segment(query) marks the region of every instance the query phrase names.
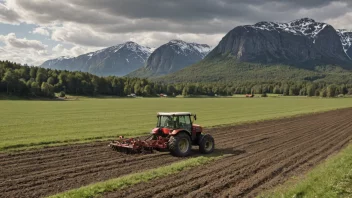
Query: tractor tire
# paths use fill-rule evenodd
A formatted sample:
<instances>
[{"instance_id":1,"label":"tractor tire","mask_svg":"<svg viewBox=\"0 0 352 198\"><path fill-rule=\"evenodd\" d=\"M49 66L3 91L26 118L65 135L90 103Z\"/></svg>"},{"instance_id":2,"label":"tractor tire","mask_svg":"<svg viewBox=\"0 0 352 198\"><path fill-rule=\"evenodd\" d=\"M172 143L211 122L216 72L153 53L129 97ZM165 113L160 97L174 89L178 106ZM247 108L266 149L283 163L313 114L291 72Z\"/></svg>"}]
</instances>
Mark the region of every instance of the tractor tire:
<instances>
[{"instance_id":1,"label":"tractor tire","mask_svg":"<svg viewBox=\"0 0 352 198\"><path fill-rule=\"evenodd\" d=\"M213 152L215 148L215 144L214 140L212 136L208 134L200 136L199 143L198 142L199 146L199 149L200 153L207 154L209 154Z\"/></svg>"},{"instance_id":2,"label":"tractor tire","mask_svg":"<svg viewBox=\"0 0 352 198\"><path fill-rule=\"evenodd\" d=\"M171 154L178 157L185 157L189 155L191 151L192 146L191 139L189 135L185 133L180 133L174 136L171 136L168 142L168 149L169 149Z\"/></svg>"}]
</instances>

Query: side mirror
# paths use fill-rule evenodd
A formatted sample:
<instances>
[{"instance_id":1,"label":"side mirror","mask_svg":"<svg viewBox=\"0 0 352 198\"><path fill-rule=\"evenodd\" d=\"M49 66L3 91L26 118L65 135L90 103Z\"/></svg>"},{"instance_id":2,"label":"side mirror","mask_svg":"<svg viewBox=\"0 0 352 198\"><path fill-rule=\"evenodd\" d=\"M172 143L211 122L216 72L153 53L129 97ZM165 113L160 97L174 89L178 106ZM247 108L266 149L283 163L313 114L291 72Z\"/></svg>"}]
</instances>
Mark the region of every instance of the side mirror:
<instances>
[{"instance_id":1,"label":"side mirror","mask_svg":"<svg viewBox=\"0 0 352 198\"><path fill-rule=\"evenodd\" d=\"M198 119L196 117L196 113L194 116L194 120Z\"/></svg>"}]
</instances>

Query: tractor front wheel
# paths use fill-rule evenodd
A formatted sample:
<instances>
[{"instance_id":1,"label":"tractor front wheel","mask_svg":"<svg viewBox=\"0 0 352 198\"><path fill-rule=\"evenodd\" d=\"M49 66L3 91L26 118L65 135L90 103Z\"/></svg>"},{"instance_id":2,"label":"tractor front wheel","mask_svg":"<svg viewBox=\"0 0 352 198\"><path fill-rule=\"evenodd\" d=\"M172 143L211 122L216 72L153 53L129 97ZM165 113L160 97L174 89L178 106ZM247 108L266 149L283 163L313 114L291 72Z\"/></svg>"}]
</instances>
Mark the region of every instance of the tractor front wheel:
<instances>
[{"instance_id":1,"label":"tractor front wheel","mask_svg":"<svg viewBox=\"0 0 352 198\"><path fill-rule=\"evenodd\" d=\"M215 147L215 143L213 137L211 135L207 134L206 135L202 135L199 140L199 151L204 154L208 154L213 152Z\"/></svg>"},{"instance_id":2,"label":"tractor front wheel","mask_svg":"<svg viewBox=\"0 0 352 198\"><path fill-rule=\"evenodd\" d=\"M179 157L184 157L189 155L191 151L192 146L190 137L188 134L184 133L180 133L174 136L171 136L168 143L168 147L172 155Z\"/></svg>"}]
</instances>

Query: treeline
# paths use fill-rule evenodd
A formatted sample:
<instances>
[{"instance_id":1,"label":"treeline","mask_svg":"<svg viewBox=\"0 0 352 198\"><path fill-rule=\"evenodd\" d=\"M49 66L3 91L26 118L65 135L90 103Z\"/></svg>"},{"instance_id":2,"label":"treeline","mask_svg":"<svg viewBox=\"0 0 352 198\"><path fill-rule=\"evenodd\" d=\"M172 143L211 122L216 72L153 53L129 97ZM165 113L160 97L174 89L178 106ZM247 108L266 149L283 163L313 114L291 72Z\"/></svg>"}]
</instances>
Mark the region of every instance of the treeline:
<instances>
[{"instance_id":1,"label":"treeline","mask_svg":"<svg viewBox=\"0 0 352 198\"><path fill-rule=\"evenodd\" d=\"M18 64L7 61L0 61L0 92L13 95L28 96L33 96L54 97L54 94L60 92L65 92L66 94L83 95L88 95L92 96L97 95L110 95L125 96L133 93L144 96L150 96L154 94L159 87L155 84L145 79L117 77L112 76L110 77L100 77L84 72L76 72L56 70L34 67L22 66Z\"/></svg>"},{"instance_id":2,"label":"treeline","mask_svg":"<svg viewBox=\"0 0 352 198\"><path fill-rule=\"evenodd\" d=\"M352 95L352 84L344 84L340 85L336 84L329 84L322 82L317 83L309 82L276 82L268 83L252 82L254 83L238 84L231 84L233 83L223 84L219 83L207 84L202 83L202 84L197 83L193 84L177 84L175 90L174 85L168 85L167 93L171 93L173 89L177 94L188 95L207 95L211 96L215 95L220 95L227 96L235 94L266 94L270 93L277 94L281 94L287 96L313 96L330 97L334 97L343 94L343 95L348 94Z\"/></svg>"},{"instance_id":3,"label":"treeline","mask_svg":"<svg viewBox=\"0 0 352 198\"><path fill-rule=\"evenodd\" d=\"M301 82L268 82L224 83L185 83L169 84L158 82L153 82L145 79L109 76L110 77L100 77L84 72L75 72L47 69L36 67L21 66L21 65L7 61L0 61L0 93L6 93L10 95L29 96L54 97L55 93L63 92L68 94L93 96L96 95L105 95L126 96L133 93L139 96L155 96L161 92L170 96L183 95L209 95L207 96L221 95L226 96L236 94L258 94L271 93L287 95L334 97L340 94L352 94L352 84L330 84L323 82L315 83L307 81Z\"/></svg>"}]
</instances>

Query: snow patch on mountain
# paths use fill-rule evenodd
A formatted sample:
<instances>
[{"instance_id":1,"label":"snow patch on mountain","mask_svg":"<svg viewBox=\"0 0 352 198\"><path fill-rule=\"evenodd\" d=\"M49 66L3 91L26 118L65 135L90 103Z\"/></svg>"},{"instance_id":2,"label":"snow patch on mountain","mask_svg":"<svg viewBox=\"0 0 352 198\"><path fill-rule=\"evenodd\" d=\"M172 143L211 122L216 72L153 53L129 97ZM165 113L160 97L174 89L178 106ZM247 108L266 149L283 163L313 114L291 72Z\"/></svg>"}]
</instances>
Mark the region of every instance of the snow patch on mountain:
<instances>
[{"instance_id":1,"label":"snow patch on mountain","mask_svg":"<svg viewBox=\"0 0 352 198\"><path fill-rule=\"evenodd\" d=\"M73 58L74 57L66 56L63 56L59 57L55 59L48 60L48 64L49 66L57 64L58 62L68 60Z\"/></svg>"},{"instance_id":2,"label":"snow patch on mountain","mask_svg":"<svg viewBox=\"0 0 352 198\"><path fill-rule=\"evenodd\" d=\"M343 46L345 52L347 52L347 50L351 47L352 43L352 32L345 29L338 29L336 30L339 36L340 36L341 42Z\"/></svg>"},{"instance_id":3,"label":"snow patch on mountain","mask_svg":"<svg viewBox=\"0 0 352 198\"><path fill-rule=\"evenodd\" d=\"M172 40L168 43L166 44L171 45L178 55L179 54L183 54L186 56L192 52L194 52L199 53L202 57L203 58L210 52L211 48L211 47L205 44L189 43L186 42L181 40Z\"/></svg>"},{"instance_id":4,"label":"snow patch on mountain","mask_svg":"<svg viewBox=\"0 0 352 198\"><path fill-rule=\"evenodd\" d=\"M61 60L70 59L74 57L66 56L62 56L56 59L59 60Z\"/></svg>"},{"instance_id":5,"label":"snow patch on mountain","mask_svg":"<svg viewBox=\"0 0 352 198\"><path fill-rule=\"evenodd\" d=\"M91 52L84 55L91 57L96 56L103 53L119 53L121 49L125 49L124 48L128 50L133 54L135 53L136 56L134 58L142 57L141 55L149 57L149 55L153 52L152 48L147 47L139 45L137 43L130 41L128 41L128 42L110 47L106 48L93 52ZM144 57L143 59L143 61L145 61Z\"/></svg>"},{"instance_id":6,"label":"snow patch on mountain","mask_svg":"<svg viewBox=\"0 0 352 198\"><path fill-rule=\"evenodd\" d=\"M271 31L278 31L278 32L282 31L292 33L296 35L302 35L315 39L318 34L326 27L330 25L324 23L316 22L315 20L307 18L304 18L296 20L287 23L267 22L261 22L257 23L254 25L248 25L244 27L250 27L256 29Z\"/></svg>"},{"instance_id":7,"label":"snow patch on mountain","mask_svg":"<svg viewBox=\"0 0 352 198\"><path fill-rule=\"evenodd\" d=\"M151 48L139 45L133 42L129 41L130 42L127 42L123 45L125 46L129 49L134 52L141 52L146 54L150 54L154 51Z\"/></svg>"},{"instance_id":8,"label":"snow patch on mountain","mask_svg":"<svg viewBox=\"0 0 352 198\"><path fill-rule=\"evenodd\" d=\"M202 54L203 58L210 52L211 48L209 45L203 44L192 43L193 47L194 48Z\"/></svg>"}]
</instances>

